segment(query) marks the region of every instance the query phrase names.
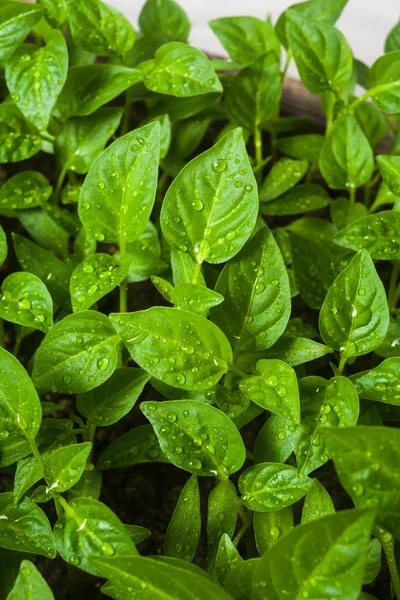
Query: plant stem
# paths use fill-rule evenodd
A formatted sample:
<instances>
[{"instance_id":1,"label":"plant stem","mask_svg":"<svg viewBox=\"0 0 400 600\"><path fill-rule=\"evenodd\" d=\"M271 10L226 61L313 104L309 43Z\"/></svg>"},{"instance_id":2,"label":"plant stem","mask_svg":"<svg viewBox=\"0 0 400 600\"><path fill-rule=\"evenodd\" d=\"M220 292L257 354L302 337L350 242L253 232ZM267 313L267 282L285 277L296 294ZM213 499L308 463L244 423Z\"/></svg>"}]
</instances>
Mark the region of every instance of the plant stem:
<instances>
[{"instance_id":1,"label":"plant stem","mask_svg":"<svg viewBox=\"0 0 400 600\"><path fill-rule=\"evenodd\" d=\"M45 140L50 142L54 142L56 137L50 134L46 131L42 131L41 133L40 131L40 137Z\"/></svg>"},{"instance_id":2,"label":"plant stem","mask_svg":"<svg viewBox=\"0 0 400 600\"><path fill-rule=\"evenodd\" d=\"M400 284L399 284L396 289L393 295L393 297L391 301L391 311L395 312L396 310L397 305L400 298Z\"/></svg>"},{"instance_id":3,"label":"plant stem","mask_svg":"<svg viewBox=\"0 0 400 600\"><path fill-rule=\"evenodd\" d=\"M355 203L356 197L356 190L354 187L350 187L349 190L349 197L350 203L353 205Z\"/></svg>"},{"instance_id":4,"label":"plant stem","mask_svg":"<svg viewBox=\"0 0 400 600\"><path fill-rule=\"evenodd\" d=\"M121 136L127 134L130 130L130 125L132 105L132 89L128 88L125 95L125 101L124 110L121 128Z\"/></svg>"},{"instance_id":5,"label":"plant stem","mask_svg":"<svg viewBox=\"0 0 400 600\"><path fill-rule=\"evenodd\" d=\"M390 310L396 306L392 303L396 297L396 291L398 282L398 278L400 273L400 261L394 261L390 279L389 287L388 292L388 301Z\"/></svg>"},{"instance_id":6,"label":"plant stem","mask_svg":"<svg viewBox=\"0 0 400 600\"><path fill-rule=\"evenodd\" d=\"M347 358L342 355L341 354L338 368L338 374L341 375L342 375L344 368L347 362Z\"/></svg>"},{"instance_id":7,"label":"plant stem","mask_svg":"<svg viewBox=\"0 0 400 600\"><path fill-rule=\"evenodd\" d=\"M256 126L254 133L255 160L255 168L256 178L259 186L261 185L262 179L262 165L263 161L262 150L262 138L260 128Z\"/></svg>"},{"instance_id":8,"label":"plant stem","mask_svg":"<svg viewBox=\"0 0 400 600\"><path fill-rule=\"evenodd\" d=\"M56 186L53 193L53 202L58 205L61 190L67 172L67 168L63 168L60 172L57 181Z\"/></svg>"},{"instance_id":9,"label":"plant stem","mask_svg":"<svg viewBox=\"0 0 400 600\"><path fill-rule=\"evenodd\" d=\"M32 451L33 456L41 467L42 472L44 472L44 462L42 457L37 446L36 441L23 430L26 439ZM60 506L59 500L59 496L54 496L53 500L54 500L55 507L57 516L59 519L63 512ZM49 483L45 480L47 485Z\"/></svg>"},{"instance_id":10,"label":"plant stem","mask_svg":"<svg viewBox=\"0 0 400 600\"><path fill-rule=\"evenodd\" d=\"M120 294L119 295L119 312L127 312L127 277L121 283L119 287ZM126 258L126 242L125 237L122 232L120 236L120 265L123 270L125 268Z\"/></svg>"},{"instance_id":11,"label":"plant stem","mask_svg":"<svg viewBox=\"0 0 400 600\"><path fill-rule=\"evenodd\" d=\"M201 272L202 263L198 263L196 262L195 264L194 271L192 279L192 284L196 284L199 276Z\"/></svg>"},{"instance_id":12,"label":"plant stem","mask_svg":"<svg viewBox=\"0 0 400 600\"><path fill-rule=\"evenodd\" d=\"M272 156L269 156L264 159L263 160L258 166L254 166L253 168L253 172L255 173L257 172L265 166L272 160Z\"/></svg>"},{"instance_id":13,"label":"plant stem","mask_svg":"<svg viewBox=\"0 0 400 600\"><path fill-rule=\"evenodd\" d=\"M4 330L4 323L3 319L0 318L0 347L6 348L5 347Z\"/></svg>"},{"instance_id":14,"label":"plant stem","mask_svg":"<svg viewBox=\"0 0 400 600\"><path fill-rule=\"evenodd\" d=\"M282 81L284 81L292 58L292 54L290 50L288 50L284 66L282 73Z\"/></svg>"},{"instance_id":15,"label":"plant stem","mask_svg":"<svg viewBox=\"0 0 400 600\"><path fill-rule=\"evenodd\" d=\"M22 337L18 335L15 340L14 345L12 352L13 356L16 358L19 352L22 341Z\"/></svg>"},{"instance_id":16,"label":"plant stem","mask_svg":"<svg viewBox=\"0 0 400 600\"><path fill-rule=\"evenodd\" d=\"M239 506L238 511L238 513L242 522L238 532L233 540L233 543L236 548L242 537L250 525L251 523L251 514L245 511L245 509L241 506Z\"/></svg>"},{"instance_id":17,"label":"plant stem","mask_svg":"<svg viewBox=\"0 0 400 600\"><path fill-rule=\"evenodd\" d=\"M392 585L396 595L397 600L400 600L400 579L399 574L396 563L394 547L394 539L392 534L384 529L380 527L376 528L374 532L377 538L380 542L383 548L386 558L390 573Z\"/></svg>"}]
</instances>

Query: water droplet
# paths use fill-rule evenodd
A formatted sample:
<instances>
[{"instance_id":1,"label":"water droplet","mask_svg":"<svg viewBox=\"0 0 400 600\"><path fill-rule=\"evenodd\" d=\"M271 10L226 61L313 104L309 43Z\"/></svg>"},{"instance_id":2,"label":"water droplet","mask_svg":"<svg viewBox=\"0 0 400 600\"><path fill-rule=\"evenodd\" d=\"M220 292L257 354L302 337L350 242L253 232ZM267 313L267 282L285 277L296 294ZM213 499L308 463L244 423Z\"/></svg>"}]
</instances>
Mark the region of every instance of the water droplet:
<instances>
[{"instance_id":1,"label":"water droplet","mask_svg":"<svg viewBox=\"0 0 400 600\"><path fill-rule=\"evenodd\" d=\"M177 420L177 416L176 414L171 412L172 413L168 413L167 417L170 422L176 422Z\"/></svg>"},{"instance_id":2,"label":"water droplet","mask_svg":"<svg viewBox=\"0 0 400 600\"><path fill-rule=\"evenodd\" d=\"M109 359L105 357L101 358L99 358L97 362L97 368L102 371L105 371L107 368L109 364Z\"/></svg>"},{"instance_id":3,"label":"water droplet","mask_svg":"<svg viewBox=\"0 0 400 600\"><path fill-rule=\"evenodd\" d=\"M364 488L362 484L358 482L357 482L353 484L352 489L353 493L355 496L359 496L363 495L364 491Z\"/></svg>"},{"instance_id":4,"label":"water droplet","mask_svg":"<svg viewBox=\"0 0 400 600\"><path fill-rule=\"evenodd\" d=\"M6 439L9 435L9 431L5 430L1 430L0 433L0 439Z\"/></svg>"},{"instance_id":5,"label":"water droplet","mask_svg":"<svg viewBox=\"0 0 400 600\"><path fill-rule=\"evenodd\" d=\"M227 165L227 161L223 159L219 159L221 160L214 160L212 164L212 168L214 172L221 173L225 171Z\"/></svg>"},{"instance_id":6,"label":"water droplet","mask_svg":"<svg viewBox=\"0 0 400 600\"><path fill-rule=\"evenodd\" d=\"M74 566L78 566L80 563L80 559L75 555L71 555L69 558L69 562Z\"/></svg>"},{"instance_id":7,"label":"water droplet","mask_svg":"<svg viewBox=\"0 0 400 600\"><path fill-rule=\"evenodd\" d=\"M101 546L101 551L108 556L111 556L115 554L115 550L111 543L107 543L109 542L104 542Z\"/></svg>"},{"instance_id":8,"label":"water droplet","mask_svg":"<svg viewBox=\"0 0 400 600\"><path fill-rule=\"evenodd\" d=\"M196 458L191 458L193 459L189 460L187 464L189 468L197 470L202 468L202 464L200 460Z\"/></svg>"},{"instance_id":9,"label":"water droplet","mask_svg":"<svg viewBox=\"0 0 400 600\"><path fill-rule=\"evenodd\" d=\"M194 200L191 205L193 209L193 210L198 211L198 212L203 210L204 206L203 202L200 200Z\"/></svg>"},{"instance_id":10,"label":"water droplet","mask_svg":"<svg viewBox=\"0 0 400 600\"><path fill-rule=\"evenodd\" d=\"M27 298L21 298L18 302L18 307L22 309L26 309L26 310L31 308L31 301Z\"/></svg>"},{"instance_id":11,"label":"water droplet","mask_svg":"<svg viewBox=\"0 0 400 600\"><path fill-rule=\"evenodd\" d=\"M100 182L99 181L98 186L101 190L105 189L105 184L104 182Z\"/></svg>"}]
</instances>

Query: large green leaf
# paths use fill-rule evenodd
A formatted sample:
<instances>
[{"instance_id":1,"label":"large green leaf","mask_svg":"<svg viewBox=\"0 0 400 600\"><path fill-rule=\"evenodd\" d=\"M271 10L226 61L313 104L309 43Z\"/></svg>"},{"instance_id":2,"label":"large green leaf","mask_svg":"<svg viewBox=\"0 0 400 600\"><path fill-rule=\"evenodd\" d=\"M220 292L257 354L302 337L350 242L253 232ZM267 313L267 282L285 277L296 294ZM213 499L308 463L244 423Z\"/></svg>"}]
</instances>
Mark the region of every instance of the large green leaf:
<instances>
[{"instance_id":1,"label":"large green leaf","mask_svg":"<svg viewBox=\"0 0 400 600\"><path fill-rule=\"evenodd\" d=\"M53 305L51 296L46 287L38 277L30 273L22 272L16 272L10 274L3 282L1 289L0 308L0 315L3 319L29 327L47 332L53 325Z\"/></svg>"},{"instance_id":2,"label":"large green leaf","mask_svg":"<svg viewBox=\"0 0 400 600\"><path fill-rule=\"evenodd\" d=\"M352 249L356 251L364 247L373 259L380 260L400 260L400 213L388 210L366 216L354 221L344 229L340 231L334 236L333 241L342 246Z\"/></svg>"},{"instance_id":3,"label":"large green leaf","mask_svg":"<svg viewBox=\"0 0 400 600\"><path fill-rule=\"evenodd\" d=\"M229 133L213 147L195 158L184 167L168 189L161 211L161 227L166 240L174 249L189 253L198 264L204 261L212 263L225 262L235 255L251 235L257 217L258 205L256 182L250 165L241 130L238 128Z\"/></svg>"},{"instance_id":4,"label":"large green leaf","mask_svg":"<svg viewBox=\"0 0 400 600\"><path fill-rule=\"evenodd\" d=\"M1 3L0 12L0 62L4 64L13 52L23 41L31 29L41 18L43 14L42 8L33 4L10 1L5 0Z\"/></svg>"},{"instance_id":5,"label":"large green leaf","mask_svg":"<svg viewBox=\"0 0 400 600\"><path fill-rule=\"evenodd\" d=\"M32 562L24 559L21 563L18 575L11 591L7 596L7 600L28 600L35 597L41 600L54 600L53 593L43 577Z\"/></svg>"},{"instance_id":6,"label":"large green leaf","mask_svg":"<svg viewBox=\"0 0 400 600\"><path fill-rule=\"evenodd\" d=\"M4 163L13 162L18 162L29 158L38 153L41 148L42 143L38 129L28 122L16 106L10 103L2 103L0 107L0 162Z\"/></svg>"},{"instance_id":7,"label":"large green leaf","mask_svg":"<svg viewBox=\"0 0 400 600\"><path fill-rule=\"evenodd\" d=\"M382 110L388 113L398 113L400 109L400 51L396 50L382 56L375 61L370 70L369 77L370 93L375 104Z\"/></svg>"},{"instance_id":8,"label":"large green leaf","mask_svg":"<svg viewBox=\"0 0 400 600\"><path fill-rule=\"evenodd\" d=\"M400 405L400 357L392 357L383 361L376 367L351 376L351 379L355 386L360 397L368 400L395 405Z\"/></svg>"}]
</instances>

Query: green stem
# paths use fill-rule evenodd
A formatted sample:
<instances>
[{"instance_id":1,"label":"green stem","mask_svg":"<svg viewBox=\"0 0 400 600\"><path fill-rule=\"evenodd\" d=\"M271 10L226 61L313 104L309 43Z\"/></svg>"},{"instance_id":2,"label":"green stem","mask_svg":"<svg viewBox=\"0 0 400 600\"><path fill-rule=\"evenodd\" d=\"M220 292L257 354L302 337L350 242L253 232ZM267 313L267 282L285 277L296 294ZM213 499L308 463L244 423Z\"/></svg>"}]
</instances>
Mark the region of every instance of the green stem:
<instances>
[{"instance_id":1,"label":"green stem","mask_svg":"<svg viewBox=\"0 0 400 600\"><path fill-rule=\"evenodd\" d=\"M46 131L42 131L41 133L40 131L40 137L45 140L53 143L55 140L56 139L55 136L52 135Z\"/></svg>"},{"instance_id":2,"label":"green stem","mask_svg":"<svg viewBox=\"0 0 400 600\"><path fill-rule=\"evenodd\" d=\"M345 356L341 355L338 367L338 375L342 375L344 368L347 362L347 358Z\"/></svg>"},{"instance_id":3,"label":"green stem","mask_svg":"<svg viewBox=\"0 0 400 600\"><path fill-rule=\"evenodd\" d=\"M119 295L119 312L127 312L127 278L125 278L121 283L119 287L120 294ZM123 232L120 237L120 265L123 270L125 268L126 258L126 241Z\"/></svg>"},{"instance_id":4,"label":"green stem","mask_svg":"<svg viewBox=\"0 0 400 600\"><path fill-rule=\"evenodd\" d=\"M60 171L57 181L56 186L53 193L53 202L58 205L60 193L62 188L67 171L67 170L68 169L64 168Z\"/></svg>"},{"instance_id":5,"label":"green stem","mask_svg":"<svg viewBox=\"0 0 400 600\"><path fill-rule=\"evenodd\" d=\"M22 337L18 335L15 340L14 345L12 352L13 356L16 358L19 352L22 341Z\"/></svg>"},{"instance_id":6,"label":"green stem","mask_svg":"<svg viewBox=\"0 0 400 600\"><path fill-rule=\"evenodd\" d=\"M202 263L197 263L196 261L195 265L192 280L192 284L196 284L199 276L201 272Z\"/></svg>"},{"instance_id":7,"label":"green stem","mask_svg":"<svg viewBox=\"0 0 400 600\"><path fill-rule=\"evenodd\" d=\"M260 128L256 126L254 133L255 160L255 171L257 182L260 187L262 180L262 166L263 161L262 150L262 138Z\"/></svg>"},{"instance_id":8,"label":"green stem","mask_svg":"<svg viewBox=\"0 0 400 600\"><path fill-rule=\"evenodd\" d=\"M349 190L349 199L351 204L354 204L356 199L356 189L354 187L350 187Z\"/></svg>"},{"instance_id":9,"label":"green stem","mask_svg":"<svg viewBox=\"0 0 400 600\"><path fill-rule=\"evenodd\" d=\"M121 136L127 134L130 130L131 113L132 107L132 90L130 87L126 92L125 97L125 101L123 117L121 127Z\"/></svg>"},{"instance_id":10,"label":"green stem","mask_svg":"<svg viewBox=\"0 0 400 600\"><path fill-rule=\"evenodd\" d=\"M400 284L399 284L396 289L393 295L393 297L391 301L391 311L394 312L396 311L396 308L400 298Z\"/></svg>"},{"instance_id":11,"label":"green stem","mask_svg":"<svg viewBox=\"0 0 400 600\"><path fill-rule=\"evenodd\" d=\"M395 297L400 271L400 261L394 261L390 279L388 293L388 303L390 309L394 308L393 300Z\"/></svg>"},{"instance_id":12,"label":"green stem","mask_svg":"<svg viewBox=\"0 0 400 600\"><path fill-rule=\"evenodd\" d=\"M288 50L284 66L282 73L282 82L285 78L292 58L292 54L290 50Z\"/></svg>"},{"instance_id":13,"label":"green stem","mask_svg":"<svg viewBox=\"0 0 400 600\"><path fill-rule=\"evenodd\" d=\"M251 523L251 514L246 511L243 507L239 505L238 509L238 513L242 522L238 532L233 540L233 543L236 548L242 537L247 530Z\"/></svg>"},{"instance_id":14,"label":"green stem","mask_svg":"<svg viewBox=\"0 0 400 600\"><path fill-rule=\"evenodd\" d=\"M395 555L394 544L394 539L392 534L384 529L380 527L375 529L374 533L381 544L385 554L390 573L392 585L396 595L397 600L400 600L400 580L399 573L397 568Z\"/></svg>"},{"instance_id":15,"label":"green stem","mask_svg":"<svg viewBox=\"0 0 400 600\"><path fill-rule=\"evenodd\" d=\"M241 376L242 377L247 377L248 375L248 374L237 367L233 364L228 362L229 371L233 372Z\"/></svg>"},{"instance_id":16,"label":"green stem","mask_svg":"<svg viewBox=\"0 0 400 600\"><path fill-rule=\"evenodd\" d=\"M6 348L5 347L4 328L4 323L3 319L0 318L0 347Z\"/></svg>"},{"instance_id":17,"label":"green stem","mask_svg":"<svg viewBox=\"0 0 400 600\"><path fill-rule=\"evenodd\" d=\"M264 159L263 160L258 166L254 166L253 168L253 172L255 173L259 171L259 170L263 168L272 160L272 156L269 156Z\"/></svg>"}]
</instances>

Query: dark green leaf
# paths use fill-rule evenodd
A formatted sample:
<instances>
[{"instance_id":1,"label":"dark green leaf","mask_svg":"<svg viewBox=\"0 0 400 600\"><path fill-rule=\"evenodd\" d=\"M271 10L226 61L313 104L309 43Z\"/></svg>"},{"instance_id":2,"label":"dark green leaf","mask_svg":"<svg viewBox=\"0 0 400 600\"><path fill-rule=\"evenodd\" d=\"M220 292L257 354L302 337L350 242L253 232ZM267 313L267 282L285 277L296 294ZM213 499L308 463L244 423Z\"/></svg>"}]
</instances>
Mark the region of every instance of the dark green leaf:
<instances>
[{"instance_id":1,"label":"dark green leaf","mask_svg":"<svg viewBox=\"0 0 400 600\"><path fill-rule=\"evenodd\" d=\"M388 358L382 362L376 367L351 376L351 379L355 385L360 397L369 400L377 402L381 402L394 405L400 405L400 357L394 357Z\"/></svg>"},{"instance_id":2,"label":"dark green leaf","mask_svg":"<svg viewBox=\"0 0 400 600\"><path fill-rule=\"evenodd\" d=\"M0 62L4 64L13 52L23 41L31 29L41 18L43 14L43 10L38 6L31 4L4 0L1 5L0 10Z\"/></svg>"},{"instance_id":3,"label":"dark green leaf","mask_svg":"<svg viewBox=\"0 0 400 600\"><path fill-rule=\"evenodd\" d=\"M1 287L0 310L0 317L6 320L46 332L53 326L53 305L51 296L46 287L38 277L30 273L22 272L15 272L6 277Z\"/></svg>"},{"instance_id":4,"label":"dark green leaf","mask_svg":"<svg viewBox=\"0 0 400 600\"><path fill-rule=\"evenodd\" d=\"M251 362L252 367L255 361L262 359L278 359L287 363L291 366L299 365L314 360L332 352L331 348L307 338L299 337L282 336L272 347L267 350L254 352L243 353L237 364L241 368L248 370L248 366Z\"/></svg>"},{"instance_id":5,"label":"dark green leaf","mask_svg":"<svg viewBox=\"0 0 400 600\"><path fill-rule=\"evenodd\" d=\"M147 37L159 37L163 40L162 43L169 41L178 41L185 42L189 34L190 28L190 22L184 10L173 0L163 0L163 3L156 0L147 0L142 8L139 17L139 25L142 33Z\"/></svg>"},{"instance_id":6,"label":"dark green leaf","mask_svg":"<svg viewBox=\"0 0 400 600\"><path fill-rule=\"evenodd\" d=\"M313 484L306 496L301 516L301 523L304 524L315 520L330 514L336 513L332 500L330 496L322 484L317 479L313 479Z\"/></svg>"},{"instance_id":7,"label":"dark green leaf","mask_svg":"<svg viewBox=\"0 0 400 600\"><path fill-rule=\"evenodd\" d=\"M211 491L208 500L207 525L207 553L209 566L212 567L217 553L221 537L225 534L232 538L235 531L239 506L240 502L237 496L236 488L230 480L222 480Z\"/></svg>"},{"instance_id":8,"label":"dark green leaf","mask_svg":"<svg viewBox=\"0 0 400 600\"><path fill-rule=\"evenodd\" d=\"M400 193L400 156L380 155L377 157L377 161L382 177L384 181L387 185L392 193L399 197Z\"/></svg>"},{"instance_id":9,"label":"dark green leaf","mask_svg":"<svg viewBox=\"0 0 400 600\"><path fill-rule=\"evenodd\" d=\"M280 152L298 160L306 160L314 164L318 164L320 156L324 143L324 136L317 134L306 134L302 135L298 135L279 139L275 142L275 146Z\"/></svg>"},{"instance_id":10,"label":"dark green leaf","mask_svg":"<svg viewBox=\"0 0 400 600\"><path fill-rule=\"evenodd\" d=\"M213 571L218 581L223 585L226 577L229 573L236 565L241 563L243 560L229 536L224 533L220 540Z\"/></svg>"},{"instance_id":11,"label":"dark green leaf","mask_svg":"<svg viewBox=\"0 0 400 600\"><path fill-rule=\"evenodd\" d=\"M21 171L8 179L0 188L0 209L4 207L18 210L38 206L47 201L52 193L52 189L47 179L40 173L36 171Z\"/></svg>"},{"instance_id":12,"label":"dark green leaf","mask_svg":"<svg viewBox=\"0 0 400 600\"><path fill-rule=\"evenodd\" d=\"M5 163L12 163L27 159L38 153L41 148L42 142L38 130L26 120L22 114L16 106L10 103L4 103L0 105L0 162ZM1 55L1 23L0 25L0 57Z\"/></svg>"},{"instance_id":13,"label":"dark green leaf","mask_svg":"<svg viewBox=\"0 0 400 600\"><path fill-rule=\"evenodd\" d=\"M382 110L388 113L398 113L400 109L400 84L399 80L400 68L400 51L394 51L382 56L375 61L370 70L369 80L371 93L374 103Z\"/></svg>"},{"instance_id":14,"label":"dark green leaf","mask_svg":"<svg viewBox=\"0 0 400 600\"><path fill-rule=\"evenodd\" d=\"M330 198L326 190L321 186L317 184L301 184L293 188L274 200L261 204L260 210L262 214L270 216L279 216L300 214L304 212L317 210L326 206L331 202Z\"/></svg>"},{"instance_id":15,"label":"dark green leaf","mask_svg":"<svg viewBox=\"0 0 400 600\"><path fill-rule=\"evenodd\" d=\"M392 52L400 49L400 22L398 22L391 30L388 35L385 41L385 53Z\"/></svg>"},{"instance_id":16,"label":"dark green leaf","mask_svg":"<svg viewBox=\"0 0 400 600\"><path fill-rule=\"evenodd\" d=\"M53 594L50 588L42 576L33 563L27 560L23 560L21 563L18 575L13 587L6 600L28 600L31 598L37 598L41 600L54 600Z\"/></svg>"},{"instance_id":17,"label":"dark green leaf","mask_svg":"<svg viewBox=\"0 0 400 600\"><path fill-rule=\"evenodd\" d=\"M294 525L292 507L287 507L280 510L269 512L255 512L253 516L253 524L256 543L259 554L262 555L271 547L275 544L279 537L287 533L292 530Z\"/></svg>"},{"instance_id":18,"label":"dark green leaf","mask_svg":"<svg viewBox=\"0 0 400 600\"><path fill-rule=\"evenodd\" d=\"M150 425L142 425L133 429L119 437L111 443L101 455L98 462L97 467L102 470L123 467L148 462L169 462L161 449L158 441L153 429Z\"/></svg>"},{"instance_id":19,"label":"dark green leaf","mask_svg":"<svg viewBox=\"0 0 400 600\"><path fill-rule=\"evenodd\" d=\"M165 534L164 551L165 556L177 558L191 562L196 552L199 541L201 529L200 500L199 488L196 474L192 475L183 488Z\"/></svg>"},{"instance_id":20,"label":"dark green leaf","mask_svg":"<svg viewBox=\"0 0 400 600\"><path fill-rule=\"evenodd\" d=\"M308 168L308 162L305 160L293 160L289 158L282 158L274 164L263 183L260 193L260 202L268 202L277 198L296 185L304 176Z\"/></svg>"}]
</instances>

